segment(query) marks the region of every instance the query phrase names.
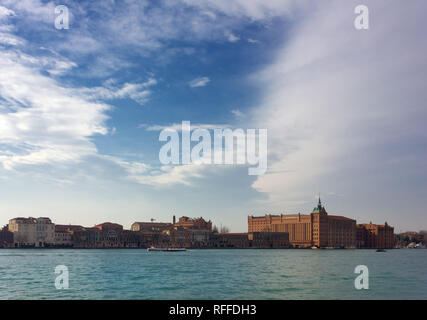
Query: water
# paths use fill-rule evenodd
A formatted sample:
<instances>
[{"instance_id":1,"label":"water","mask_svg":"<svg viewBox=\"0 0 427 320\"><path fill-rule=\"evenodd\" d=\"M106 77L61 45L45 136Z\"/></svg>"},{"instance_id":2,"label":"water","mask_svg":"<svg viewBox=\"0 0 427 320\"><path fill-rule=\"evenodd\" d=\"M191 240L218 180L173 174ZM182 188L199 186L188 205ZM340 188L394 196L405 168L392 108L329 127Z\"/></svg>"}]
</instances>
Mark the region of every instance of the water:
<instances>
[{"instance_id":1,"label":"water","mask_svg":"<svg viewBox=\"0 0 427 320\"><path fill-rule=\"evenodd\" d=\"M427 250L389 250L384 253L378 253L373 250L190 250L186 252L148 252L144 250L114 249L102 250L9 249L0 251L0 299L427 299ZM354 272L356 265L366 265L369 269L369 290L355 290L354 281L357 276ZM54 270L57 265L66 265L69 270L69 290L57 290L54 284L56 276Z\"/></svg>"}]
</instances>

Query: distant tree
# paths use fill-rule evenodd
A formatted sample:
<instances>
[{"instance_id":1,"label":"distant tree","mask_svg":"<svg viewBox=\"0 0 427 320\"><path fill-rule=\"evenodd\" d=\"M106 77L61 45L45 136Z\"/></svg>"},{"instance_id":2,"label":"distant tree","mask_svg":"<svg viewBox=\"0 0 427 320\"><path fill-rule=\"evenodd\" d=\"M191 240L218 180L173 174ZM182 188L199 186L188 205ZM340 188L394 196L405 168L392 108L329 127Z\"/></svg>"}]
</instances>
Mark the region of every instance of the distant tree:
<instances>
[{"instance_id":1,"label":"distant tree","mask_svg":"<svg viewBox=\"0 0 427 320\"><path fill-rule=\"evenodd\" d=\"M226 226L221 226L220 231L220 233L229 233L230 231L228 227Z\"/></svg>"},{"instance_id":2,"label":"distant tree","mask_svg":"<svg viewBox=\"0 0 427 320\"><path fill-rule=\"evenodd\" d=\"M215 225L213 225L212 232L214 233L218 233L218 227Z\"/></svg>"}]
</instances>

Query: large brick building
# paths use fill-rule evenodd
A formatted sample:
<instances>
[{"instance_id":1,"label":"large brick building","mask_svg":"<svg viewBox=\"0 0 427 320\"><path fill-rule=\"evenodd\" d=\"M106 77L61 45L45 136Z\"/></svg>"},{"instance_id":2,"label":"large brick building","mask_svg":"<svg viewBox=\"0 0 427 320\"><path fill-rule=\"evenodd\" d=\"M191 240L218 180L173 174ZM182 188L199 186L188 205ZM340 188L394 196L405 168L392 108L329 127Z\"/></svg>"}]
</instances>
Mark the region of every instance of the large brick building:
<instances>
[{"instance_id":1,"label":"large brick building","mask_svg":"<svg viewBox=\"0 0 427 320\"><path fill-rule=\"evenodd\" d=\"M284 232L289 233L289 241L292 246L305 247L317 246L318 247L332 247L337 248L341 247L352 248L356 248L356 221L352 219L341 216L329 215L321 203L320 198L318 204L310 214L274 215L267 215L259 217L248 216L248 233L259 232Z\"/></svg>"},{"instance_id":2,"label":"large brick building","mask_svg":"<svg viewBox=\"0 0 427 320\"><path fill-rule=\"evenodd\" d=\"M368 224L357 224L357 248L394 248L394 228L388 225L386 221L384 225L378 225L370 223Z\"/></svg>"}]
</instances>

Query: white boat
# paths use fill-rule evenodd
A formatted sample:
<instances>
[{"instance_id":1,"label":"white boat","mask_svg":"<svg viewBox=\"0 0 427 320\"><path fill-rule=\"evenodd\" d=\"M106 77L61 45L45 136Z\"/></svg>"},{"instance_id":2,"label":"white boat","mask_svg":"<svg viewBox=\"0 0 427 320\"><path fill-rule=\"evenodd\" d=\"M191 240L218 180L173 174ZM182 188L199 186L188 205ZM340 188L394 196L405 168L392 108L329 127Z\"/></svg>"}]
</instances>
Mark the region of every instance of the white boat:
<instances>
[{"instance_id":1,"label":"white boat","mask_svg":"<svg viewBox=\"0 0 427 320\"><path fill-rule=\"evenodd\" d=\"M149 251L167 252L181 252L186 251L186 248L172 248L166 247L168 248L161 248L151 247L146 250Z\"/></svg>"}]
</instances>

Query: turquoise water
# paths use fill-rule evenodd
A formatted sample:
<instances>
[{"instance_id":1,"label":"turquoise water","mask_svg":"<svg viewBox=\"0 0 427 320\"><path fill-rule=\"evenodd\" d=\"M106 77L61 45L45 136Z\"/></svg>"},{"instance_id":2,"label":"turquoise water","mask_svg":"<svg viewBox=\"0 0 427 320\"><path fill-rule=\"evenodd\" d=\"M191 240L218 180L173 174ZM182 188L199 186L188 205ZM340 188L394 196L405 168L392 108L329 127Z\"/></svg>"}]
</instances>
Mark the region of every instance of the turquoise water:
<instances>
[{"instance_id":1,"label":"turquoise water","mask_svg":"<svg viewBox=\"0 0 427 320\"><path fill-rule=\"evenodd\" d=\"M373 250L190 250L186 252L148 252L144 250L115 249L101 250L8 249L0 251L0 299L427 299L427 250L412 250L408 249L390 250L384 253L378 253ZM356 265L366 265L369 269L369 290L355 290L354 281L357 276L354 272ZM56 275L53 271L57 265L66 265L69 271L69 290L57 290L54 283Z\"/></svg>"}]
</instances>

